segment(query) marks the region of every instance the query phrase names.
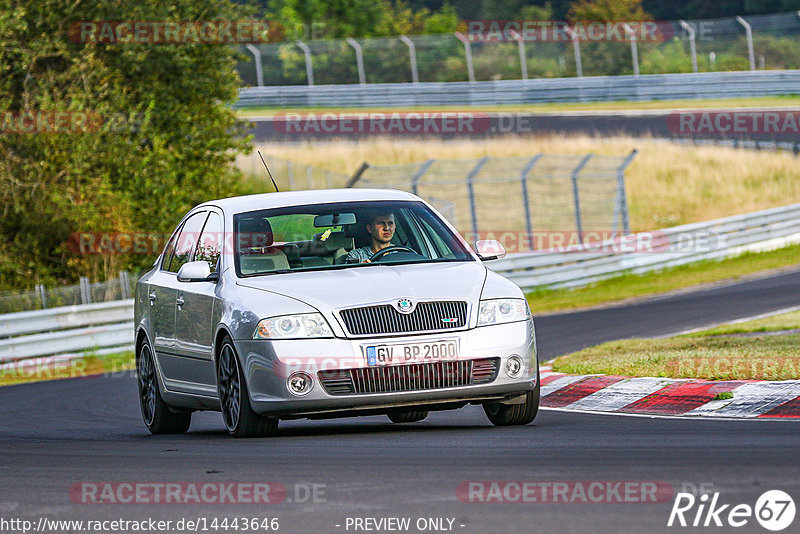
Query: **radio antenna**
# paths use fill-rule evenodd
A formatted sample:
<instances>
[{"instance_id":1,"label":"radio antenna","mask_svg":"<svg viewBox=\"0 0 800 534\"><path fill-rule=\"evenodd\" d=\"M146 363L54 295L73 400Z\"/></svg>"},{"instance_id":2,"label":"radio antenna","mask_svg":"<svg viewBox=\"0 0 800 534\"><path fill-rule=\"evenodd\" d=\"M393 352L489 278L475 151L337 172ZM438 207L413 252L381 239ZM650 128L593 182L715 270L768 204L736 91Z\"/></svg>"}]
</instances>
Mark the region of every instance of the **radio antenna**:
<instances>
[{"instance_id":1,"label":"radio antenna","mask_svg":"<svg viewBox=\"0 0 800 534\"><path fill-rule=\"evenodd\" d=\"M258 154L267 171L268 174L275 188L276 192L279 192L279 189L273 178L265 160L260 151L261 150L257 150Z\"/></svg>"}]
</instances>

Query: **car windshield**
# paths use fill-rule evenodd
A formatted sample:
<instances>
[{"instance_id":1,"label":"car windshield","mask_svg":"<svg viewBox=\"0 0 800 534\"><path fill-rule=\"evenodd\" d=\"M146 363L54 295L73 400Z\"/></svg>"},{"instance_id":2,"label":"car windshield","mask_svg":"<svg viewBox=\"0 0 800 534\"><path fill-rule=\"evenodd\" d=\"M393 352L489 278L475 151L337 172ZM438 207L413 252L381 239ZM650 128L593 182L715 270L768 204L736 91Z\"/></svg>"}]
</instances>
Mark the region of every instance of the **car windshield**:
<instances>
[{"instance_id":1,"label":"car windshield","mask_svg":"<svg viewBox=\"0 0 800 534\"><path fill-rule=\"evenodd\" d=\"M234 218L236 237L235 265L238 276L242 277L284 272L362 267L383 264L403 264L435 262L474 261L461 239L448 228L424 203L416 201L363 201L344 203L304 205L238 213Z\"/></svg>"}]
</instances>

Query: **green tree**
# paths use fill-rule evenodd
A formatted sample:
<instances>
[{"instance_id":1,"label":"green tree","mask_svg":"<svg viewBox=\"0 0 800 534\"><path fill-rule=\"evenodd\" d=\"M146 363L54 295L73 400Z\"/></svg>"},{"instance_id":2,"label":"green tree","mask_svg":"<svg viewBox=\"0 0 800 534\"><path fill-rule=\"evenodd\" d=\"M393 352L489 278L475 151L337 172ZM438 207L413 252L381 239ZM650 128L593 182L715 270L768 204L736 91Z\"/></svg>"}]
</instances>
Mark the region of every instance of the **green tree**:
<instances>
[{"instance_id":1,"label":"green tree","mask_svg":"<svg viewBox=\"0 0 800 534\"><path fill-rule=\"evenodd\" d=\"M0 111L7 120L26 115L46 118L48 112L69 112L72 121L93 117L93 127L71 127L48 134L43 127L27 134L9 127L8 121L0 138L0 288L29 287L36 283L73 282L80 274L104 279L122 268L140 269L149 265L155 257L151 251L103 254L86 256L68 245L75 233L168 232L187 209L200 201L241 192L240 177L230 164L237 153L249 149L243 126L228 105L237 98L238 79L233 48L226 44L121 42L107 43L70 38L70 28L79 21L216 21L253 19L249 13L225 0L174 0L167 5L158 0L90 2L53 0L30 2L0 0Z\"/></svg>"}]
</instances>

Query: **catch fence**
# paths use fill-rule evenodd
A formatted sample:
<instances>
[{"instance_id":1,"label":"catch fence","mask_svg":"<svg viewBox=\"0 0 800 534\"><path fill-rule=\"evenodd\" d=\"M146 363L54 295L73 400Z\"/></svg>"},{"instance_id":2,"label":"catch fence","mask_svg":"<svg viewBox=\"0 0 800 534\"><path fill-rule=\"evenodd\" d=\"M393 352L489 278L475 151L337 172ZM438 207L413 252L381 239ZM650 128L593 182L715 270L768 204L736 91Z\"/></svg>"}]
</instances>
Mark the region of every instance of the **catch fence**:
<instances>
[{"instance_id":1,"label":"catch fence","mask_svg":"<svg viewBox=\"0 0 800 534\"><path fill-rule=\"evenodd\" d=\"M485 158L456 160L432 159L421 163L387 166L368 166L353 186L359 187L388 188L409 191L427 200L449 220L470 242L483 238L497 238L504 234L514 234L515 251L537 250L537 234L572 236L581 243L585 234L590 231L612 236L630 233L630 228L625 188L624 171L636 154L635 150L626 156L536 154L524 157Z\"/></svg>"},{"instance_id":2,"label":"catch fence","mask_svg":"<svg viewBox=\"0 0 800 534\"><path fill-rule=\"evenodd\" d=\"M540 40L515 33L504 26L508 21L472 21L487 28L494 22L499 24L503 35L498 39L488 31L472 31L468 20L464 31L446 34L331 40L296 41L248 45L242 50L251 60L239 64L238 69L246 86L274 86L348 84L385 84L427 82L486 81L550 78L755 70L800 69L800 15L796 12L778 14L685 21L659 21L654 39L643 39L625 31L610 38L593 38L586 22L581 30L575 22L568 28L576 38ZM554 28L563 23L552 21Z\"/></svg>"}]
</instances>

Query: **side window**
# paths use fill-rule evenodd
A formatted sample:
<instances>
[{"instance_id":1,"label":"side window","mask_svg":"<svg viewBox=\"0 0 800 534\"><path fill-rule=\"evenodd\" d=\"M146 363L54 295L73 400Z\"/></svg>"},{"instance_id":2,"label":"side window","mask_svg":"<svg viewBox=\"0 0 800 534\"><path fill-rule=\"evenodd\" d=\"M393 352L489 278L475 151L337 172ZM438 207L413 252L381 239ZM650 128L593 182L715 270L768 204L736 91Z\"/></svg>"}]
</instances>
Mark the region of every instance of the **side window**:
<instances>
[{"instance_id":1,"label":"side window","mask_svg":"<svg viewBox=\"0 0 800 534\"><path fill-rule=\"evenodd\" d=\"M180 233L176 241L172 258L168 271L177 273L181 266L190 261L200 234L208 214L204 211L196 213L186 220Z\"/></svg>"},{"instance_id":2,"label":"side window","mask_svg":"<svg viewBox=\"0 0 800 534\"><path fill-rule=\"evenodd\" d=\"M181 232L182 226L179 226L173 235L165 249L162 259L161 264L161 270L169 270L170 262L172 258L176 242Z\"/></svg>"},{"instance_id":3,"label":"side window","mask_svg":"<svg viewBox=\"0 0 800 534\"><path fill-rule=\"evenodd\" d=\"M223 239L222 230L222 223L218 214L214 212L210 212L208 219L200 237L194 257L194 261L207 261L212 272L216 272L219 258L221 253Z\"/></svg>"}]
</instances>

